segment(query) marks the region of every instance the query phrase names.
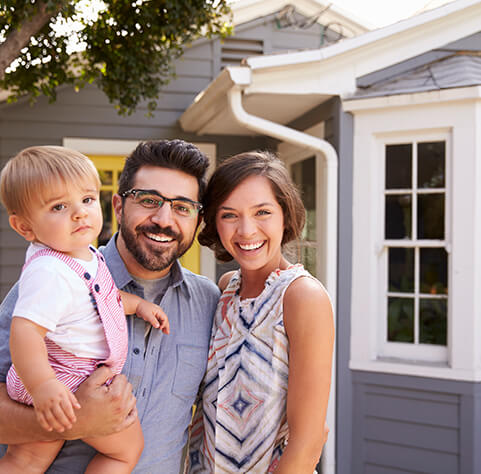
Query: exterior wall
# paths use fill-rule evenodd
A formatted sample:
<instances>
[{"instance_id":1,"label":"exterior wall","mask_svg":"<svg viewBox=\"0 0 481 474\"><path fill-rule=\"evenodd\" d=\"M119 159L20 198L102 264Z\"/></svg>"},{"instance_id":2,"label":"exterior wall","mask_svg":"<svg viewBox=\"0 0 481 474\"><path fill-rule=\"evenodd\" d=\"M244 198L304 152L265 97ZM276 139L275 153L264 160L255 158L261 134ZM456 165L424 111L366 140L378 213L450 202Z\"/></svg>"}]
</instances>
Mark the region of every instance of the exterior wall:
<instances>
[{"instance_id":1,"label":"exterior wall","mask_svg":"<svg viewBox=\"0 0 481 474\"><path fill-rule=\"evenodd\" d=\"M475 474L481 472L481 453L479 449L481 441L481 428L479 421L481 406L481 385L466 382L446 381L435 379L353 371L354 398L353 413L353 434L352 473L377 474L413 473L452 474Z\"/></svg>"},{"instance_id":2,"label":"exterior wall","mask_svg":"<svg viewBox=\"0 0 481 474\"><path fill-rule=\"evenodd\" d=\"M182 138L189 141L216 143L217 156L221 158L245 150L266 147L266 140L261 138L219 136L206 136L200 137L184 133L177 123L180 116L199 92L205 88L217 75L221 66L221 40L202 40L186 50L183 57L176 62L177 77L164 90L158 102L158 108L153 118L146 117L146 106L140 106L137 112L127 117L120 117L101 91L90 85L77 93L72 88L66 87L59 90L56 103L50 104L42 96L32 107L25 101L0 105L0 167L9 158L25 147L36 145L61 145L65 137L119 140L140 140L170 138ZM317 24L307 32L288 28L279 30L273 25L274 15L239 26L239 37L264 40L270 52L288 48L292 50L318 46L321 27ZM8 290L17 279L23 262L26 243L10 229L4 208L0 212L0 298L4 297Z\"/></svg>"},{"instance_id":3,"label":"exterior wall","mask_svg":"<svg viewBox=\"0 0 481 474\"><path fill-rule=\"evenodd\" d=\"M481 472L479 420L481 405L479 290L480 284L479 268L480 196L478 191L480 174L480 87L473 87L344 102L344 107L354 114L354 157L352 253L351 334L351 355L350 366L353 371L352 473L391 473L406 472L475 474ZM428 358L416 357L411 346L399 357L386 357L383 325L385 285L383 259L383 183L384 141L411 141L416 137L427 138L436 133L446 135L449 152L448 167L446 235L450 244L449 279L448 341L445 359L430 363ZM435 349L426 344L426 350Z\"/></svg>"}]
</instances>

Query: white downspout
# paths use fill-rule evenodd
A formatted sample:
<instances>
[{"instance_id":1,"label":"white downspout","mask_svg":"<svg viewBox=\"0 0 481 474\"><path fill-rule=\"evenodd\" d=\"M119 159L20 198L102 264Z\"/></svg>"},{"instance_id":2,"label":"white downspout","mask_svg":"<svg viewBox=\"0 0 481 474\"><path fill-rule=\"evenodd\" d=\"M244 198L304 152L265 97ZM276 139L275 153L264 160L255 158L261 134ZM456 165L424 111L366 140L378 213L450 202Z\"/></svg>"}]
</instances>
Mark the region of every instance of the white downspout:
<instances>
[{"instance_id":1,"label":"white downspout","mask_svg":"<svg viewBox=\"0 0 481 474\"><path fill-rule=\"evenodd\" d=\"M321 153L327 174L327 183L324 196L324 201L327 205L326 210L326 221L322 227L323 231L322 239L326 242L327 251L325 257L325 281L323 281L330 296L335 310L337 290L337 236L338 180L338 158L336 150L327 141L285 126L264 119L247 113L242 106L242 88L235 84L227 93L227 99L234 117L239 124L248 129L298 146L302 148L309 148ZM336 358L334 352L332 373L334 374L331 385L330 399L327 416L327 420L330 430L328 441L324 449L323 464L323 474L335 474L335 411L336 371L335 362Z\"/></svg>"}]
</instances>

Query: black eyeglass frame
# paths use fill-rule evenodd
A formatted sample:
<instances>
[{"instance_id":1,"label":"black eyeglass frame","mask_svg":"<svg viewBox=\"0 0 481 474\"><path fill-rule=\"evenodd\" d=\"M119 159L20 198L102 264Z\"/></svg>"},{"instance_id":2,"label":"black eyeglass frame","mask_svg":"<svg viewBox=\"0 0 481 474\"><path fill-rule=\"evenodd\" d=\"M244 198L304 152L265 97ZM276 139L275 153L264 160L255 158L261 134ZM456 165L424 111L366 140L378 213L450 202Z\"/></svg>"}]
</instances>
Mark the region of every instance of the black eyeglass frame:
<instances>
[{"instance_id":1,"label":"black eyeglass frame","mask_svg":"<svg viewBox=\"0 0 481 474\"><path fill-rule=\"evenodd\" d=\"M156 190L142 189L138 189L134 188L119 194L124 199L131 195L135 197L137 193L144 193L147 195L154 195L160 198L158 201L158 207L161 208L165 202L169 203L172 210L174 202L188 203L193 205L196 210L196 214L190 217L195 217L202 213L203 207L202 203L192 200L188 198L168 198L162 195ZM144 206L142 207L149 208ZM162 202L162 204L159 203Z\"/></svg>"}]
</instances>

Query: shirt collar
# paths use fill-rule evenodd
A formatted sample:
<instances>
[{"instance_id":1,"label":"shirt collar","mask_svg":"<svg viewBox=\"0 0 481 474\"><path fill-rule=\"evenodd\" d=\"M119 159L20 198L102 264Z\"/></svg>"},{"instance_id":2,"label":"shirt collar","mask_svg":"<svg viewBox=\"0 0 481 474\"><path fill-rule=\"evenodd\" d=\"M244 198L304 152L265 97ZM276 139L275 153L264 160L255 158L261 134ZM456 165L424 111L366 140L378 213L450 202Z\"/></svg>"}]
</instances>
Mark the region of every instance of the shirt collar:
<instances>
[{"instance_id":1,"label":"shirt collar","mask_svg":"<svg viewBox=\"0 0 481 474\"><path fill-rule=\"evenodd\" d=\"M120 289L125 288L133 279L126 267L117 249L116 241L118 233L115 233L111 238L106 245L99 248L99 249L105 257L107 265L108 266L116 285ZM188 281L185 277L186 271L180 264L177 259L173 264L170 271L171 279L170 287L174 288L178 287L185 291L187 296L191 297L191 290Z\"/></svg>"}]
</instances>

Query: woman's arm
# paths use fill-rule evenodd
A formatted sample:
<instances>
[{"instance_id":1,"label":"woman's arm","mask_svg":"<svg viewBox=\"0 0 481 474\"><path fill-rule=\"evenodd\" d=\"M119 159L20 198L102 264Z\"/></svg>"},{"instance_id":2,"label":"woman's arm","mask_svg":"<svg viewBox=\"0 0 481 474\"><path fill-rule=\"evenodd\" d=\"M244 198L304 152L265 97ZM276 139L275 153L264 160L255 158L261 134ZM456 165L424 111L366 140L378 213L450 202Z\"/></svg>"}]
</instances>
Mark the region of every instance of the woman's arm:
<instances>
[{"instance_id":1,"label":"woman's arm","mask_svg":"<svg viewBox=\"0 0 481 474\"><path fill-rule=\"evenodd\" d=\"M289 438L288 443L275 474L293 473L300 474L312 474L319 459L325 439L325 425L331 378L331 369L334 339L334 329L332 309L328 295L319 283L309 277L302 277L293 282L286 291L284 298L284 322L289 344L289 375L287 401L287 420L289 428Z\"/></svg>"}]
</instances>

